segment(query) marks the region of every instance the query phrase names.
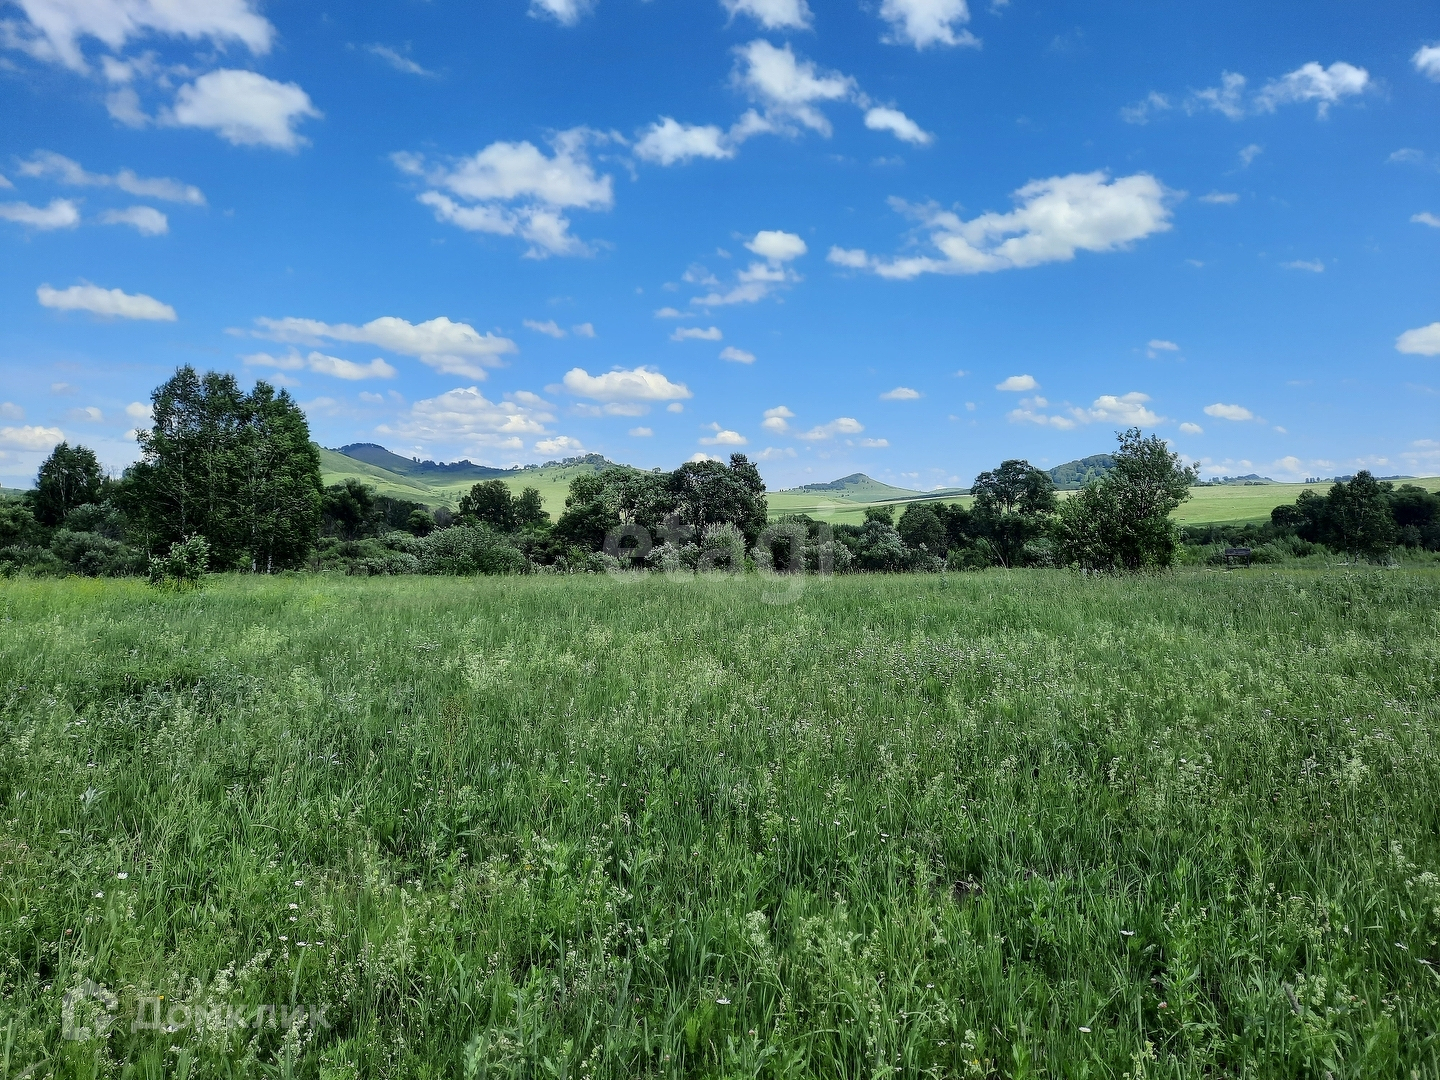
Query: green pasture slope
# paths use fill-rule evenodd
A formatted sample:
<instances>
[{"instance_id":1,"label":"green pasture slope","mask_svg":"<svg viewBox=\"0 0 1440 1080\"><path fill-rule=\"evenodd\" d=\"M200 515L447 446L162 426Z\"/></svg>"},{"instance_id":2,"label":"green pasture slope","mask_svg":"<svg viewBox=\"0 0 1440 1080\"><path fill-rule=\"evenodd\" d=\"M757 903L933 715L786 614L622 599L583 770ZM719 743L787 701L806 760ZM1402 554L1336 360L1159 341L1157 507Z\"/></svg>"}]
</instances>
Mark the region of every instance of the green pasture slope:
<instances>
[{"instance_id":1,"label":"green pasture slope","mask_svg":"<svg viewBox=\"0 0 1440 1080\"><path fill-rule=\"evenodd\" d=\"M1293 503L1302 491L1313 490L1324 494L1332 484L1278 484L1207 486L1191 488L1191 499L1178 508L1172 517L1181 524L1242 524L1246 522L1267 520L1272 509L1279 505ZM958 497L953 494L932 495L927 493L910 492L898 497L891 495L873 498L791 490L767 495L771 519L787 514L802 513L836 524L858 524L863 522L865 507L875 505L893 505L897 515L912 502L958 502L969 507L973 501L967 496ZM1440 491L1440 477L1395 482L1416 484L1432 491ZM1060 491L1059 498L1067 498L1071 492Z\"/></svg>"},{"instance_id":2,"label":"green pasture slope","mask_svg":"<svg viewBox=\"0 0 1440 1080\"><path fill-rule=\"evenodd\" d=\"M1440 1067L1440 573L1421 570L1318 572L1259 569L1109 580L1047 571L839 578L789 592L764 579L230 577L194 594L161 593L133 580L11 580L0 591L0 1076L82 1077L1235 1077L1436 1078ZM270 1019L306 1017L286 1036Z\"/></svg>"},{"instance_id":3,"label":"green pasture slope","mask_svg":"<svg viewBox=\"0 0 1440 1080\"><path fill-rule=\"evenodd\" d=\"M503 471L496 476L445 478L429 475L409 476L349 457L330 449L321 449L322 481L329 486L352 476L372 486L381 494L423 503L432 507L447 506L453 509L478 479L502 478L517 497L525 487L536 487L541 493L545 507L554 521L563 510L570 483L576 476L593 471L595 467L586 465Z\"/></svg>"}]
</instances>

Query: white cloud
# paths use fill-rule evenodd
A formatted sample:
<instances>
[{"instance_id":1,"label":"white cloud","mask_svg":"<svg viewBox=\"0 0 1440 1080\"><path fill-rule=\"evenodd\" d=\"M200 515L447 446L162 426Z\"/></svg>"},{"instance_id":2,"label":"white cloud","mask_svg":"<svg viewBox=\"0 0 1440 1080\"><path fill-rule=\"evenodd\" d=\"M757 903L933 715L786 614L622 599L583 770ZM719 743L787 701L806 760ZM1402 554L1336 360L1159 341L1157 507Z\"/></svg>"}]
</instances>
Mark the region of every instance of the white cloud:
<instances>
[{"instance_id":1,"label":"white cloud","mask_svg":"<svg viewBox=\"0 0 1440 1080\"><path fill-rule=\"evenodd\" d=\"M1239 195L1236 193L1228 193L1215 191L1199 197L1200 202L1213 205L1233 205L1239 201Z\"/></svg>"},{"instance_id":2,"label":"white cloud","mask_svg":"<svg viewBox=\"0 0 1440 1080\"><path fill-rule=\"evenodd\" d=\"M41 230L50 230L62 228L72 228L79 224L80 216L75 203L65 199L54 199L45 207L36 207L24 202L0 203L0 220L7 220Z\"/></svg>"},{"instance_id":3,"label":"white cloud","mask_svg":"<svg viewBox=\"0 0 1440 1080\"><path fill-rule=\"evenodd\" d=\"M153 407L151 404L137 401L128 404L125 408L126 415L133 419L140 420L147 420L153 418Z\"/></svg>"},{"instance_id":4,"label":"white cloud","mask_svg":"<svg viewBox=\"0 0 1440 1080\"><path fill-rule=\"evenodd\" d=\"M881 438L865 438L854 441L853 445L864 448L886 448L890 445L887 439Z\"/></svg>"},{"instance_id":5,"label":"white cloud","mask_svg":"<svg viewBox=\"0 0 1440 1080\"><path fill-rule=\"evenodd\" d=\"M650 126L636 143L635 154L643 160L667 166L688 161L695 158L726 159L734 157L735 148L728 143L726 133L715 125L690 125L680 123L666 115Z\"/></svg>"},{"instance_id":6,"label":"white cloud","mask_svg":"<svg viewBox=\"0 0 1440 1080\"><path fill-rule=\"evenodd\" d=\"M471 326L442 316L419 324L394 317L382 317L360 326L348 324L329 324L315 320L298 318L271 319L262 317L256 320L261 329L253 331L254 336L290 343L318 344L325 339L372 345L400 355L415 357L438 371L481 379L486 377L484 366L498 366L500 356L517 351L514 341L488 332L482 335Z\"/></svg>"},{"instance_id":7,"label":"white cloud","mask_svg":"<svg viewBox=\"0 0 1440 1080\"><path fill-rule=\"evenodd\" d=\"M687 318L688 314L673 307L668 306L654 311L654 318L671 319Z\"/></svg>"},{"instance_id":8,"label":"white cloud","mask_svg":"<svg viewBox=\"0 0 1440 1080\"><path fill-rule=\"evenodd\" d=\"M812 13L805 0L720 0L732 18L738 14L744 14L756 19L766 30L789 29L808 29L811 25Z\"/></svg>"},{"instance_id":9,"label":"white cloud","mask_svg":"<svg viewBox=\"0 0 1440 1080\"><path fill-rule=\"evenodd\" d=\"M978 39L966 29L957 29L969 21L969 13L965 0L883 0L879 14L891 25L891 32L884 40L894 43L913 44L918 50L936 44L951 45L979 45Z\"/></svg>"},{"instance_id":10,"label":"white cloud","mask_svg":"<svg viewBox=\"0 0 1440 1080\"><path fill-rule=\"evenodd\" d=\"M1247 80L1243 75L1232 72L1222 72L1220 85L1192 93L1186 104L1188 112L1216 111L1234 121L1249 115L1274 112L1280 105L1316 101L1318 118L1325 118L1331 106L1345 98L1365 93L1372 85L1367 70L1344 62L1336 62L1326 68L1312 61L1266 84L1252 96L1247 97Z\"/></svg>"},{"instance_id":11,"label":"white cloud","mask_svg":"<svg viewBox=\"0 0 1440 1080\"><path fill-rule=\"evenodd\" d=\"M925 273L969 274L1030 267L1045 263L1072 260L1078 251L1106 252L1124 248L1134 241L1170 229L1169 191L1152 176L1141 173L1107 182L1106 173L1096 172L1033 181L1014 193L1018 208L1007 213L988 212L968 221L933 205L914 207L892 199L893 206L918 218L940 256L920 255L884 259L865 256L863 252L832 249L831 260L846 266L864 265L882 277L907 280Z\"/></svg>"},{"instance_id":12,"label":"white cloud","mask_svg":"<svg viewBox=\"0 0 1440 1080\"><path fill-rule=\"evenodd\" d=\"M567 372L563 380L563 387L573 395L603 402L646 401L670 401L694 396L683 383L672 383L658 370L641 366L634 369L616 369L594 377L579 366Z\"/></svg>"},{"instance_id":13,"label":"white cloud","mask_svg":"<svg viewBox=\"0 0 1440 1080\"><path fill-rule=\"evenodd\" d=\"M199 188L173 179L140 177L128 168L122 168L114 175L90 173L77 162L57 153L41 150L19 165L18 174L30 177L47 177L71 186L112 186L131 195L204 206L207 200Z\"/></svg>"},{"instance_id":14,"label":"white cloud","mask_svg":"<svg viewBox=\"0 0 1440 1080\"><path fill-rule=\"evenodd\" d=\"M535 442L534 449L538 452L545 454L575 454L583 451L583 445L578 439L562 435Z\"/></svg>"},{"instance_id":15,"label":"white cloud","mask_svg":"<svg viewBox=\"0 0 1440 1080\"><path fill-rule=\"evenodd\" d=\"M571 331L575 336L589 339L593 339L597 337L597 333L592 323L586 322L572 326Z\"/></svg>"},{"instance_id":16,"label":"white cloud","mask_svg":"<svg viewBox=\"0 0 1440 1080\"><path fill-rule=\"evenodd\" d=\"M104 418L102 410L94 406L90 406L81 408L70 410L69 415L71 419L92 423L103 422Z\"/></svg>"},{"instance_id":17,"label":"white cloud","mask_svg":"<svg viewBox=\"0 0 1440 1080\"><path fill-rule=\"evenodd\" d=\"M872 130L892 132L898 139L917 145L928 145L935 140L933 134L927 132L900 110L886 107L872 107L866 112L864 120L865 126Z\"/></svg>"},{"instance_id":18,"label":"white cloud","mask_svg":"<svg viewBox=\"0 0 1440 1080\"><path fill-rule=\"evenodd\" d=\"M338 358L317 352L311 352L306 359L310 370L316 373L352 381L356 381L371 378L392 378L397 374L396 369L381 358L372 359L367 365Z\"/></svg>"},{"instance_id":19,"label":"white cloud","mask_svg":"<svg viewBox=\"0 0 1440 1080\"><path fill-rule=\"evenodd\" d=\"M165 123L212 130L234 145L263 146L294 151L307 142L294 128L305 119L323 117L305 91L296 83L280 83L248 70L220 69L205 74L178 90L173 108L165 114Z\"/></svg>"},{"instance_id":20,"label":"white cloud","mask_svg":"<svg viewBox=\"0 0 1440 1080\"><path fill-rule=\"evenodd\" d=\"M666 406L666 411L672 413L678 414L684 412L684 406L679 401L675 401Z\"/></svg>"},{"instance_id":21,"label":"white cloud","mask_svg":"<svg viewBox=\"0 0 1440 1080\"><path fill-rule=\"evenodd\" d=\"M1322 118L1328 114L1329 107L1345 97L1358 95L1366 91L1371 82L1367 70L1342 62L1333 63L1327 68L1322 68L1320 64L1313 61L1265 85L1257 94L1255 105L1260 112L1273 112L1278 105L1317 101L1317 115Z\"/></svg>"},{"instance_id":22,"label":"white cloud","mask_svg":"<svg viewBox=\"0 0 1440 1080\"><path fill-rule=\"evenodd\" d=\"M798 434L798 438L809 441L819 441L828 440L838 434L850 435L862 433L865 429L857 420L847 417L840 417L826 424L817 426L804 433Z\"/></svg>"},{"instance_id":23,"label":"white cloud","mask_svg":"<svg viewBox=\"0 0 1440 1080\"><path fill-rule=\"evenodd\" d=\"M220 49L232 41L245 45L253 54L267 53L274 37L274 27L255 11L249 0L69 0L17 0L28 18L27 24L8 26L15 44L41 59L58 62L76 71L88 71L79 39L92 36L117 53L130 40L150 33L208 41Z\"/></svg>"},{"instance_id":24,"label":"white cloud","mask_svg":"<svg viewBox=\"0 0 1440 1080\"><path fill-rule=\"evenodd\" d=\"M754 455L755 459L763 461L775 460L785 458L793 458L797 455L795 451L792 447L767 447Z\"/></svg>"},{"instance_id":25,"label":"white cloud","mask_svg":"<svg viewBox=\"0 0 1440 1080\"><path fill-rule=\"evenodd\" d=\"M522 321L524 326L536 332L558 339L566 337L566 331L552 320L542 321L527 319Z\"/></svg>"},{"instance_id":26,"label":"white cloud","mask_svg":"<svg viewBox=\"0 0 1440 1080\"><path fill-rule=\"evenodd\" d=\"M12 182L2 174L0 174L0 189L13 189L14 186Z\"/></svg>"},{"instance_id":27,"label":"white cloud","mask_svg":"<svg viewBox=\"0 0 1440 1080\"><path fill-rule=\"evenodd\" d=\"M653 437L653 429L642 426L629 429L628 434L633 437L644 438Z\"/></svg>"},{"instance_id":28,"label":"white cloud","mask_svg":"<svg viewBox=\"0 0 1440 1080\"><path fill-rule=\"evenodd\" d=\"M738 66L734 77L738 85L766 109L766 119L783 127L796 122L827 136L832 132L830 122L816 107L817 103L849 100L856 92L855 80L835 72L823 72L811 61L797 60L789 45L779 49L763 39L754 41L736 50L744 65L743 71Z\"/></svg>"},{"instance_id":29,"label":"white cloud","mask_svg":"<svg viewBox=\"0 0 1440 1080\"><path fill-rule=\"evenodd\" d=\"M1433 356L1440 355L1440 321L1423 327L1405 331L1397 338L1395 347L1399 352L1412 355Z\"/></svg>"},{"instance_id":30,"label":"white cloud","mask_svg":"<svg viewBox=\"0 0 1440 1080\"><path fill-rule=\"evenodd\" d=\"M1325 269L1324 263L1319 260L1295 260L1287 262L1281 264L1283 268L1303 271L1315 273L1323 273Z\"/></svg>"},{"instance_id":31,"label":"white cloud","mask_svg":"<svg viewBox=\"0 0 1440 1080\"><path fill-rule=\"evenodd\" d=\"M702 452L697 452L686 460L690 463L699 463L708 461L723 462L722 458Z\"/></svg>"},{"instance_id":32,"label":"white cloud","mask_svg":"<svg viewBox=\"0 0 1440 1080\"><path fill-rule=\"evenodd\" d=\"M148 236L162 235L168 233L168 219L165 214L151 207L136 205L123 210L111 209L101 215L100 221L105 224L127 225L134 228L143 235Z\"/></svg>"},{"instance_id":33,"label":"white cloud","mask_svg":"<svg viewBox=\"0 0 1440 1080\"><path fill-rule=\"evenodd\" d=\"M786 406L782 405L765 411L762 427L776 434L783 434L789 431L788 420L795 417L795 413Z\"/></svg>"},{"instance_id":34,"label":"white cloud","mask_svg":"<svg viewBox=\"0 0 1440 1080\"><path fill-rule=\"evenodd\" d=\"M431 187L417 198L435 212L437 219L470 231L520 237L530 242L528 257L589 254L592 248L569 232L570 222L563 212L568 209L607 210L613 205L613 181L609 175L597 176L587 156L586 143L605 138L581 127L556 134L551 142L554 153L549 156L529 142L495 142L470 157L429 168L421 156L402 152L391 159L403 173L423 178Z\"/></svg>"},{"instance_id":35,"label":"white cloud","mask_svg":"<svg viewBox=\"0 0 1440 1080\"><path fill-rule=\"evenodd\" d=\"M1161 339L1151 339L1148 343L1148 349L1154 351L1163 351L1176 352L1180 351L1180 346L1173 342Z\"/></svg>"},{"instance_id":36,"label":"white cloud","mask_svg":"<svg viewBox=\"0 0 1440 1080\"><path fill-rule=\"evenodd\" d=\"M1029 374L1009 376L995 386L996 390L1015 392L1026 392L1038 389L1040 384Z\"/></svg>"},{"instance_id":37,"label":"white cloud","mask_svg":"<svg viewBox=\"0 0 1440 1080\"><path fill-rule=\"evenodd\" d=\"M1440 82L1440 43L1421 47L1411 58L1416 71L1434 81Z\"/></svg>"},{"instance_id":38,"label":"white cloud","mask_svg":"<svg viewBox=\"0 0 1440 1080\"><path fill-rule=\"evenodd\" d=\"M423 444L464 445L519 451L523 446L521 436L545 436L549 434L545 425L555 420L546 403L534 395L525 395L525 400L488 401L476 386L456 388L436 397L418 401L393 425L381 425L376 429L380 434L393 436Z\"/></svg>"},{"instance_id":39,"label":"white cloud","mask_svg":"<svg viewBox=\"0 0 1440 1080\"><path fill-rule=\"evenodd\" d=\"M373 44L367 47L368 52L383 59L395 69L404 73L425 76L433 76L434 72L428 70L410 58L390 47L380 44Z\"/></svg>"},{"instance_id":40,"label":"white cloud","mask_svg":"<svg viewBox=\"0 0 1440 1080\"><path fill-rule=\"evenodd\" d=\"M713 423L708 427L716 433L712 436L703 437L698 440L701 445L709 445L742 446L747 445L748 441L743 435L732 430L723 429L718 423Z\"/></svg>"},{"instance_id":41,"label":"white cloud","mask_svg":"<svg viewBox=\"0 0 1440 1080\"><path fill-rule=\"evenodd\" d=\"M920 392L908 387L898 386L879 395L881 400L896 401L902 401L917 400L923 396Z\"/></svg>"},{"instance_id":42,"label":"white cloud","mask_svg":"<svg viewBox=\"0 0 1440 1080\"><path fill-rule=\"evenodd\" d=\"M733 346L728 346L721 351L719 355L722 360L748 365L755 363L756 355L750 352Z\"/></svg>"},{"instance_id":43,"label":"white cloud","mask_svg":"<svg viewBox=\"0 0 1440 1080\"><path fill-rule=\"evenodd\" d=\"M175 321L177 316L174 308L144 294L128 294L118 289L107 290L90 284L76 285L64 290L57 290L43 283L37 290L37 298L42 306L59 310L84 310L98 315L136 320Z\"/></svg>"},{"instance_id":44,"label":"white cloud","mask_svg":"<svg viewBox=\"0 0 1440 1080\"><path fill-rule=\"evenodd\" d=\"M1248 421L1257 419L1250 410L1237 404L1216 403L1204 407L1203 411L1209 416L1235 422Z\"/></svg>"},{"instance_id":45,"label":"white cloud","mask_svg":"<svg viewBox=\"0 0 1440 1080\"><path fill-rule=\"evenodd\" d=\"M1238 155L1241 161L1242 169L1248 167L1254 160L1257 157L1265 151L1261 145L1252 143L1244 147L1240 150Z\"/></svg>"},{"instance_id":46,"label":"white cloud","mask_svg":"<svg viewBox=\"0 0 1440 1080\"><path fill-rule=\"evenodd\" d=\"M678 342L688 340L694 340L717 341L723 339L723 334L718 327L712 326L708 328L690 327L677 328L670 336L670 340Z\"/></svg>"},{"instance_id":47,"label":"white cloud","mask_svg":"<svg viewBox=\"0 0 1440 1080\"><path fill-rule=\"evenodd\" d=\"M26 416L23 408L11 402L0 402L0 419L17 420L23 420Z\"/></svg>"},{"instance_id":48,"label":"white cloud","mask_svg":"<svg viewBox=\"0 0 1440 1080\"><path fill-rule=\"evenodd\" d=\"M1155 114L1169 110L1173 107L1171 102L1167 96L1152 90L1144 99L1132 105L1124 107L1120 110L1122 119L1129 124L1145 125Z\"/></svg>"},{"instance_id":49,"label":"white cloud","mask_svg":"<svg viewBox=\"0 0 1440 1080\"><path fill-rule=\"evenodd\" d=\"M64 440L64 434L59 428L35 426L8 427L0 427L0 445L14 449L33 451L47 450Z\"/></svg>"},{"instance_id":50,"label":"white cloud","mask_svg":"<svg viewBox=\"0 0 1440 1080\"><path fill-rule=\"evenodd\" d=\"M543 18L552 18L563 26L570 27L575 26L580 20L593 6L593 0L531 0L529 13L532 17Z\"/></svg>"},{"instance_id":51,"label":"white cloud","mask_svg":"<svg viewBox=\"0 0 1440 1080\"><path fill-rule=\"evenodd\" d=\"M827 256L827 260L833 264L852 269L865 269L869 264L868 254L862 249L844 249L838 246L832 246Z\"/></svg>"},{"instance_id":52,"label":"white cloud","mask_svg":"<svg viewBox=\"0 0 1440 1080\"><path fill-rule=\"evenodd\" d=\"M1019 407L1008 414L1008 419L1013 423L1032 423L1064 430L1072 430L1082 425L1093 423L1111 423L1123 426L1153 426L1164 419L1147 407L1149 396L1139 392L1132 392L1122 395L1100 395L1089 408L1069 407L1064 413L1048 414L1042 411L1049 405L1045 398L1022 399Z\"/></svg>"},{"instance_id":53,"label":"white cloud","mask_svg":"<svg viewBox=\"0 0 1440 1080\"><path fill-rule=\"evenodd\" d=\"M1182 422L1179 426L1179 430L1183 433L1191 435L1198 435L1203 434L1204 428L1192 422Z\"/></svg>"},{"instance_id":54,"label":"white cloud","mask_svg":"<svg viewBox=\"0 0 1440 1080\"><path fill-rule=\"evenodd\" d=\"M761 230L750 240L745 243L746 248L758 255L775 262L789 261L804 255L808 249L802 238L797 235L778 230Z\"/></svg>"},{"instance_id":55,"label":"white cloud","mask_svg":"<svg viewBox=\"0 0 1440 1080\"><path fill-rule=\"evenodd\" d=\"M1429 212L1421 212L1411 216L1410 221L1413 223L1417 223L1440 229L1440 218Z\"/></svg>"}]
</instances>

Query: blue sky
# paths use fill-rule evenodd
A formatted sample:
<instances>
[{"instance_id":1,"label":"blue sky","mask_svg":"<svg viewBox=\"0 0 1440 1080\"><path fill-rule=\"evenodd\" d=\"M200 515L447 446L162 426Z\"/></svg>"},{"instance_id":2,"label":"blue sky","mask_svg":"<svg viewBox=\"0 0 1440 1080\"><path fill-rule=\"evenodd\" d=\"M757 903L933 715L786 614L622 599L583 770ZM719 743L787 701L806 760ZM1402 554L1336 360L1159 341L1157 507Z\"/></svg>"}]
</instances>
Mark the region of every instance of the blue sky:
<instances>
[{"instance_id":1,"label":"blue sky","mask_svg":"<svg viewBox=\"0 0 1440 1080\"><path fill-rule=\"evenodd\" d=\"M368 440L419 456L509 465L592 451L649 468L743 449L777 488L859 472L918 488L962 483L1009 456L1049 465L1107 449L1130 422L1161 433L1209 475L1258 472L1289 480L1356 469L1432 476L1440 470L1440 8L1411 0L1363 8L1337 2L1072 4L946 0L524 0L262 5L248 0L9 0L0 18L0 483L24 484L59 437L94 446L112 469L130 461L150 390L184 362L288 385L325 446Z\"/></svg>"}]
</instances>

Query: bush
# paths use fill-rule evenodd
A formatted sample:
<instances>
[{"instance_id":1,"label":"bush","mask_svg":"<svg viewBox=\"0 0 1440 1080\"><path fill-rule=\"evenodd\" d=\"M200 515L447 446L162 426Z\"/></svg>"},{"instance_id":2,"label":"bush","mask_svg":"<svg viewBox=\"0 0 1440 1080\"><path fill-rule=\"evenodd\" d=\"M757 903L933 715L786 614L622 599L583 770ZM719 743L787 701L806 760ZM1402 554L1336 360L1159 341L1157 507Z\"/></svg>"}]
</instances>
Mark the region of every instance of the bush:
<instances>
[{"instance_id":1,"label":"bush","mask_svg":"<svg viewBox=\"0 0 1440 1080\"><path fill-rule=\"evenodd\" d=\"M149 561L149 579L152 586L173 588L181 590L200 587L208 570L210 551L208 541L202 535L194 535L184 540L172 543L167 556L152 556Z\"/></svg>"},{"instance_id":2,"label":"bush","mask_svg":"<svg viewBox=\"0 0 1440 1080\"><path fill-rule=\"evenodd\" d=\"M425 538L417 538L420 573L465 576L528 573L532 568L530 562L508 539L485 526L457 527L435 531Z\"/></svg>"}]
</instances>

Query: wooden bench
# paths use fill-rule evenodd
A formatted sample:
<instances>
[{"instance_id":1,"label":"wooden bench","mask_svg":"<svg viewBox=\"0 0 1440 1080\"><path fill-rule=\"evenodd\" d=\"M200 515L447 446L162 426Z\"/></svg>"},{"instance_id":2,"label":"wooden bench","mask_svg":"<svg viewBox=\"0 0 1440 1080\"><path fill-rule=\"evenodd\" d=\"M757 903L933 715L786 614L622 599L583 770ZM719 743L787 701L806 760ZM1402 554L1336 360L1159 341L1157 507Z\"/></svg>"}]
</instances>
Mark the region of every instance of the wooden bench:
<instances>
[{"instance_id":1,"label":"wooden bench","mask_svg":"<svg viewBox=\"0 0 1440 1080\"><path fill-rule=\"evenodd\" d=\"M1251 565L1252 549L1245 547L1230 547L1223 550L1223 556L1228 567L1240 563L1247 567Z\"/></svg>"}]
</instances>

